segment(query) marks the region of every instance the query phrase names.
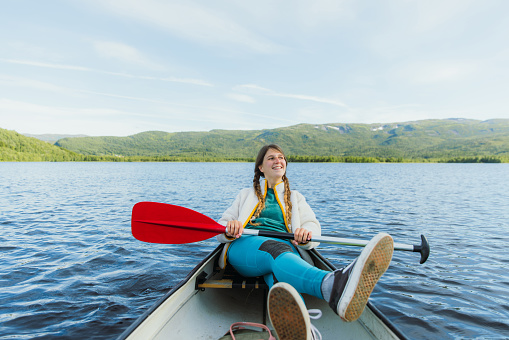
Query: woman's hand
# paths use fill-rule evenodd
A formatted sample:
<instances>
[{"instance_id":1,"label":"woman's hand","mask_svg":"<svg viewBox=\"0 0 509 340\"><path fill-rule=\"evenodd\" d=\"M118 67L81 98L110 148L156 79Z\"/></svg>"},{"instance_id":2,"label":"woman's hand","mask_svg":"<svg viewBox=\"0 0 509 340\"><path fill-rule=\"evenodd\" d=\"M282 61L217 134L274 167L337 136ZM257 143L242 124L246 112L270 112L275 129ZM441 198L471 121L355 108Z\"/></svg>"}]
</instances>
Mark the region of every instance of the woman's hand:
<instances>
[{"instance_id":1,"label":"woman's hand","mask_svg":"<svg viewBox=\"0 0 509 340\"><path fill-rule=\"evenodd\" d=\"M237 220L232 220L234 221L228 221L226 226L227 230L226 235L229 237L233 237L238 238L242 235L244 227L243 228L242 222L241 222Z\"/></svg>"},{"instance_id":2,"label":"woman's hand","mask_svg":"<svg viewBox=\"0 0 509 340\"><path fill-rule=\"evenodd\" d=\"M298 228L294 230L294 240L292 240L292 245L293 243L296 247L299 244L304 244L310 241L312 237L312 232L304 228Z\"/></svg>"}]
</instances>

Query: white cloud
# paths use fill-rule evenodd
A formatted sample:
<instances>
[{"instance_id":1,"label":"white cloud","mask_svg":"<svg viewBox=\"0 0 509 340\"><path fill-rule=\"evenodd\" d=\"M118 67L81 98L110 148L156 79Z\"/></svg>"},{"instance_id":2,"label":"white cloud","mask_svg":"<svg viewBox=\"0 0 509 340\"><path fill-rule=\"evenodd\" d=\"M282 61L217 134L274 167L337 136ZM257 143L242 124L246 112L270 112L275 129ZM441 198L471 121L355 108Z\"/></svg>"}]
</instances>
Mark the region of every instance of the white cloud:
<instances>
[{"instance_id":1,"label":"white cloud","mask_svg":"<svg viewBox=\"0 0 509 340\"><path fill-rule=\"evenodd\" d=\"M0 59L0 62L38 67L47 68L66 70L74 71L91 72L103 74L120 77L141 79L171 82L187 83L188 84L204 86L212 86L214 85L204 80L198 79L189 78L167 77L160 77L144 76L128 74L128 73L113 72L101 70L85 67L70 65L38 62L34 61L22 60L4 59Z\"/></svg>"},{"instance_id":2,"label":"white cloud","mask_svg":"<svg viewBox=\"0 0 509 340\"><path fill-rule=\"evenodd\" d=\"M339 100L322 97L309 95L300 94L282 93L278 92L253 84L245 84L233 87L235 91L247 92L254 95L265 95L269 96L289 98L315 102L333 105L342 107L346 107L348 106Z\"/></svg>"},{"instance_id":3,"label":"white cloud","mask_svg":"<svg viewBox=\"0 0 509 340\"><path fill-rule=\"evenodd\" d=\"M105 41L94 41L93 46L100 56L117 60L131 64L134 64L147 67L153 69L159 70L163 70L165 68L153 62L147 57L137 49L131 46L121 43L117 42Z\"/></svg>"},{"instance_id":4,"label":"white cloud","mask_svg":"<svg viewBox=\"0 0 509 340\"><path fill-rule=\"evenodd\" d=\"M435 62L416 62L410 63L402 67L398 72L399 76L405 78L414 83L427 83L431 84L433 83L452 82L463 81L476 72L477 66L475 63L462 61L437 61Z\"/></svg>"},{"instance_id":5,"label":"white cloud","mask_svg":"<svg viewBox=\"0 0 509 340\"><path fill-rule=\"evenodd\" d=\"M272 53L282 51L281 46L248 29L243 25L236 22L234 18L200 4L187 1L167 1L147 0L143 1L129 0L101 0L94 3L117 15L127 17L161 29L183 39L194 41L206 45L241 48L261 53Z\"/></svg>"},{"instance_id":6,"label":"white cloud","mask_svg":"<svg viewBox=\"0 0 509 340\"><path fill-rule=\"evenodd\" d=\"M0 62L15 64L19 64L23 65L39 67L65 70L82 71L96 71L94 70L89 68L78 66L69 65L63 64L45 63L41 62L25 60L4 59L0 59Z\"/></svg>"},{"instance_id":7,"label":"white cloud","mask_svg":"<svg viewBox=\"0 0 509 340\"><path fill-rule=\"evenodd\" d=\"M464 25L468 25L469 20L465 20L468 18L469 12L477 14L475 9L476 1L472 0L449 0L445 1L437 0L429 0L427 1L417 1L410 4L414 7L412 12L414 12L415 18L413 21L413 29L418 32L426 32L438 29L444 27L450 28L450 24L454 22L456 26L459 24ZM458 27L455 28L462 30L462 27Z\"/></svg>"},{"instance_id":8,"label":"white cloud","mask_svg":"<svg viewBox=\"0 0 509 340\"><path fill-rule=\"evenodd\" d=\"M82 108L62 107L34 104L26 102L16 101L4 98L0 98L0 109L6 116L10 116L12 114L22 114L34 117L39 117L39 119L52 118L61 118L75 115L87 118L99 117L103 118L109 116L117 116L126 114L126 112L114 109L92 108ZM42 114L44 118L41 117Z\"/></svg>"},{"instance_id":9,"label":"white cloud","mask_svg":"<svg viewBox=\"0 0 509 340\"><path fill-rule=\"evenodd\" d=\"M255 103L256 102L254 98L250 96L242 94L234 93L229 93L225 95L227 96L226 97L239 102L251 103Z\"/></svg>"},{"instance_id":10,"label":"white cloud","mask_svg":"<svg viewBox=\"0 0 509 340\"><path fill-rule=\"evenodd\" d=\"M136 125L136 121L140 116L139 114L112 109L98 108L84 108L62 107L41 105L0 98L0 112L2 112L2 128L11 129L21 133L62 133L62 131L72 134L103 135L112 135L112 130L118 135L125 135L135 131ZM128 117L132 119L120 119ZM23 125L22 129L18 128Z\"/></svg>"},{"instance_id":11,"label":"white cloud","mask_svg":"<svg viewBox=\"0 0 509 340\"><path fill-rule=\"evenodd\" d=\"M28 88L45 91L48 91L56 93L63 93L68 94L73 91L68 88L63 87L50 83L37 80L14 76L4 75L0 75L0 84L9 87L17 87Z\"/></svg>"},{"instance_id":12,"label":"white cloud","mask_svg":"<svg viewBox=\"0 0 509 340\"><path fill-rule=\"evenodd\" d=\"M186 78L171 77L159 78L151 78L147 77L147 79L158 79L164 81L173 82L177 82L191 84L203 86L208 86L210 87L215 86L209 82L200 79Z\"/></svg>"}]
</instances>

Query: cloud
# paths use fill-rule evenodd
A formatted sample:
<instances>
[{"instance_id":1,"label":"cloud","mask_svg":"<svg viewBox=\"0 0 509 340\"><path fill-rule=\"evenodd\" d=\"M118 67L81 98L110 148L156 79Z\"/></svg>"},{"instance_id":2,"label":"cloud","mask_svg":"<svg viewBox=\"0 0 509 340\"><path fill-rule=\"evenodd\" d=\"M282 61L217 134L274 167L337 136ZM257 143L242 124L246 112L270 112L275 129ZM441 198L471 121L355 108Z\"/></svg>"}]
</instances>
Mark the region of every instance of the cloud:
<instances>
[{"instance_id":1,"label":"cloud","mask_svg":"<svg viewBox=\"0 0 509 340\"><path fill-rule=\"evenodd\" d=\"M23 65L39 67L58 69L64 70L83 71L92 71L99 72L97 71L89 68L78 66L69 65L61 64L46 63L33 61L24 60L4 59L0 59L0 62L15 64L19 64Z\"/></svg>"},{"instance_id":2,"label":"cloud","mask_svg":"<svg viewBox=\"0 0 509 340\"><path fill-rule=\"evenodd\" d=\"M76 115L76 116L92 118L93 117L97 118L98 117L104 118L108 116L116 116L123 115L127 112L112 109L90 108L80 108L62 107L34 104L26 102L16 101L4 98L0 98L0 110L9 114L20 113L27 114L33 117L38 117L38 119L55 118L62 118Z\"/></svg>"},{"instance_id":3,"label":"cloud","mask_svg":"<svg viewBox=\"0 0 509 340\"><path fill-rule=\"evenodd\" d=\"M254 95L262 95L278 97L290 98L321 103L328 104L341 107L347 107L347 105L342 102L338 100L327 98L315 96L299 94L282 93L278 92L253 84L246 84L240 85L234 87L234 91L247 92Z\"/></svg>"},{"instance_id":4,"label":"cloud","mask_svg":"<svg viewBox=\"0 0 509 340\"><path fill-rule=\"evenodd\" d=\"M276 122L296 123L287 119L217 107L203 107L161 102L161 106L147 114L145 109L139 112L134 108L129 111L97 107L67 107L37 104L0 98L0 112L4 113L2 120L2 128L15 130L22 133L55 133L82 134L100 136L125 136L149 130L170 131L202 131L214 129L251 129L274 128L280 125ZM146 101L144 98L118 96L126 99Z\"/></svg>"},{"instance_id":5,"label":"cloud","mask_svg":"<svg viewBox=\"0 0 509 340\"><path fill-rule=\"evenodd\" d=\"M255 103L255 99L252 97L247 95L235 93L229 93L225 96L228 98L232 99L236 101L248 103Z\"/></svg>"},{"instance_id":6,"label":"cloud","mask_svg":"<svg viewBox=\"0 0 509 340\"><path fill-rule=\"evenodd\" d=\"M19 87L28 88L45 91L48 91L56 93L61 93L68 94L73 91L66 87L63 87L46 82L21 77L5 75L0 75L0 85L4 85L8 87L14 87L12 86Z\"/></svg>"},{"instance_id":7,"label":"cloud","mask_svg":"<svg viewBox=\"0 0 509 340\"><path fill-rule=\"evenodd\" d=\"M161 70L165 68L155 63L151 61L145 56L137 49L131 46L121 43L117 42L105 41L94 41L93 46L100 56L107 58L118 60L125 63L134 64L147 67L152 69Z\"/></svg>"},{"instance_id":8,"label":"cloud","mask_svg":"<svg viewBox=\"0 0 509 340\"><path fill-rule=\"evenodd\" d=\"M0 62L38 67L47 68L66 70L74 71L91 72L103 74L120 77L142 79L147 80L151 80L171 82L185 83L194 85L207 86L212 86L214 85L204 80L198 79L188 78L166 77L162 77L142 76L129 74L127 73L113 72L78 66L62 64L46 63L33 61L23 60L4 59L0 59Z\"/></svg>"},{"instance_id":9,"label":"cloud","mask_svg":"<svg viewBox=\"0 0 509 340\"><path fill-rule=\"evenodd\" d=\"M99 6L116 15L127 17L157 28L185 40L189 40L203 45L241 48L260 53L277 53L283 50L282 46L244 27L222 11L217 11L201 4L188 1L165 1L147 0L143 1L129 0L101 0L94 3Z\"/></svg>"},{"instance_id":10,"label":"cloud","mask_svg":"<svg viewBox=\"0 0 509 340\"><path fill-rule=\"evenodd\" d=\"M171 82L177 82L191 84L203 86L207 86L211 87L214 86L214 85L204 80L199 79L187 78L169 77L163 78L159 78L145 77L148 79L152 79Z\"/></svg>"},{"instance_id":11,"label":"cloud","mask_svg":"<svg viewBox=\"0 0 509 340\"><path fill-rule=\"evenodd\" d=\"M135 113L112 109L100 108L83 108L63 107L42 105L0 98L0 112L5 113L2 118L2 128L11 129L21 133L62 133L62 131L71 134L104 135L111 135L111 131L115 131L119 135L129 134L137 129L136 124L141 115ZM124 119L128 116L132 119ZM18 128L22 126L22 131Z\"/></svg>"},{"instance_id":12,"label":"cloud","mask_svg":"<svg viewBox=\"0 0 509 340\"><path fill-rule=\"evenodd\" d=\"M397 72L400 77L408 79L412 83L432 84L433 83L452 82L463 81L471 75L475 73L477 69L476 63L464 61L434 61L426 62L413 62L404 66Z\"/></svg>"}]
</instances>

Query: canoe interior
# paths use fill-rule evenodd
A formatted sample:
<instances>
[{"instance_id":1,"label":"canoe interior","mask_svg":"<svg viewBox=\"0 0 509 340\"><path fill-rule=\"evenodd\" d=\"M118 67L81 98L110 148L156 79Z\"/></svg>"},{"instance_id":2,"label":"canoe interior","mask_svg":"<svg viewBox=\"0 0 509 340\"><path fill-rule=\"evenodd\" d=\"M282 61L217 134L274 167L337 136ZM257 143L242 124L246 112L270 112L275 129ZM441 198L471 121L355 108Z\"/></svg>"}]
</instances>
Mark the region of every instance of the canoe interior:
<instances>
[{"instance_id":1,"label":"canoe interior","mask_svg":"<svg viewBox=\"0 0 509 340\"><path fill-rule=\"evenodd\" d=\"M217 273L217 259L220 253L219 247L206 258L178 285L153 306L128 329L121 335L120 339L211 339L216 340L228 332L230 325L235 322L244 321L263 323L273 329L266 312L266 289L216 288L196 289L197 279L203 278L203 271L210 277L213 273ZM391 324L387 324L370 308L366 308L363 314L357 321L348 323L342 321L330 308L326 302L320 299L304 294L305 303L308 309L320 309L323 314L321 319L311 321L321 332L323 339L399 339L404 337ZM331 269L330 264L317 253L313 253L315 265L324 269Z\"/></svg>"}]
</instances>

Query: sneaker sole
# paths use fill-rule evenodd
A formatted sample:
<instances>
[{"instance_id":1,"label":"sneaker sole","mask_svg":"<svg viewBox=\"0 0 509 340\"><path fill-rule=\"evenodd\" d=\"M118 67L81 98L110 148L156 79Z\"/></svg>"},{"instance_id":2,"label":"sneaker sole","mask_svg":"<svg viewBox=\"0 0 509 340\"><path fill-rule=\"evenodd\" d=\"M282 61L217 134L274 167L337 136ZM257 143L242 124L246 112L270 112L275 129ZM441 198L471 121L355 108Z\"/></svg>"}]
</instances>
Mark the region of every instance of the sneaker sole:
<instances>
[{"instance_id":1,"label":"sneaker sole","mask_svg":"<svg viewBox=\"0 0 509 340\"><path fill-rule=\"evenodd\" d=\"M269 293L268 302L268 311L271 322L278 336L279 340L305 340L310 339L310 322L305 305L297 291L289 284L280 282L273 286Z\"/></svg>"},{"instance_id":2,"label":"sneaker sole","mask_svg":"<svg viewBox=\"0 0 509 340\"><path fill-rule=\"evenodd\" d=\"M338 306L337 313L343 320L349 322L357 320L361 315L376 284L388 267L392 258L393 250L393 240L391 236L384 233L380 233L371 240L362 252L355 265L346 285L345 290Z\"/></svg>"}]
</instances>

